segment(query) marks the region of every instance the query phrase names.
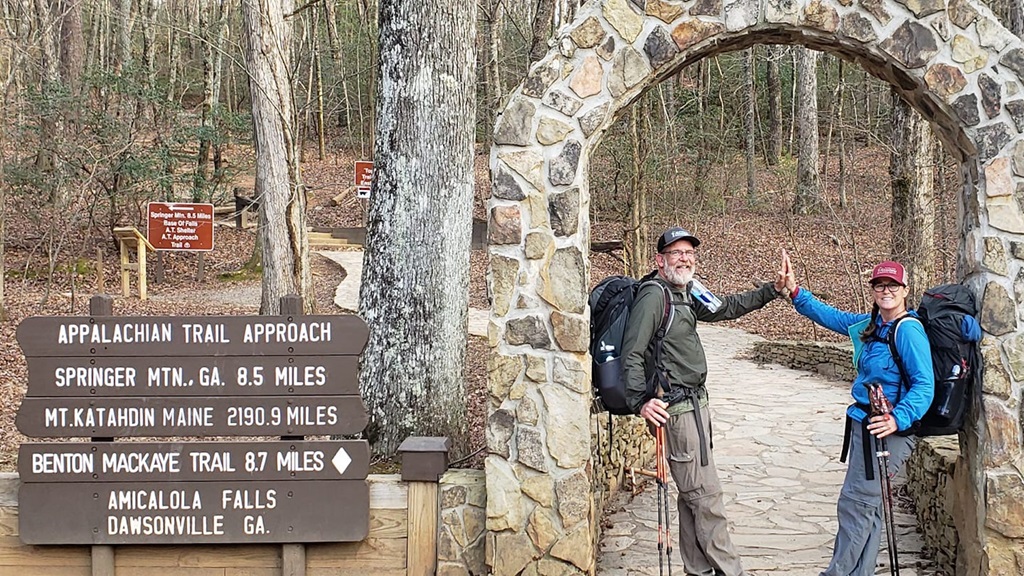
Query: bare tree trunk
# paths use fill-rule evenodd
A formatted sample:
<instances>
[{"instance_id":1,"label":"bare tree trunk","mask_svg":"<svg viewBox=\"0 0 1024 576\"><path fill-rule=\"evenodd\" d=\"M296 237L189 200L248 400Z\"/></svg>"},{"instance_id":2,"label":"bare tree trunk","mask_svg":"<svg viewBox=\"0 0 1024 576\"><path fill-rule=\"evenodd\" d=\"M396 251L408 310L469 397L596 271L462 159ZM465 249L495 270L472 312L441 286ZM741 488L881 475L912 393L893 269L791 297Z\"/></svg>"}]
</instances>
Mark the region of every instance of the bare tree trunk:
<instances>
[{"instance_id":1,"label":"bare tree trunk","mask_svg":"<svg viewBox=\"0 0 1024 576\"><path fill-rule=\"evenodd\" d=\"M906 266L909 279L910 296L918 303L921 295L931 282L935 272L934 227L935 218L934 201L934 170L932 154L932 134L927 122L892 89L892 148L890 158L890 172L892 196L892 256Z\"/></svg>"},{"instance_id":2,"label":"bare tree trunk","mask_svg":"<svg viewBox=\"0 0 1024 576\"><path fill-rule=\"evenodd\" d=\"M476 3L441 0L383 0L380 4L380 57L374 158L375 170L370 198L359 313L367 322L370 334L361 362L360 386L371 420L366 432L374 455L391 456L408 435L450 436L460 451L466 445L464 371L466 341L473 186L475 91L449 88L472 86L475 78L475 37Z\"/></svg>"},{"instance_id":3,"label":"bare tree trunk","mask_svg":"<svg viewBox=\"0 0 1024 576\"><path fill-rule=\"evenodd\" d=\"M247 40L245 53L249 76L256 149L256 173L255 196L260 199L259 228L263 250L263 265L261 314L277 314L280 310L280 297L295 293L304 299L304 312L311 313L314 309L305 208L306 200L300 177L294 132L294 107L289 76L291 56L292 24L284 15L294 12L293 0L242 0L242 8Z\"/></svg>"},{"instance_id":4,"label":"bare tree trunk","mask_svg":"<svg viewBox=\"0 0 1024 576\"><path fill-rule=\"evenodd\" d=\"M203 202L208 178L208 169L210 157L212 122L215 74L214 67L214 39L215 31L211 30L210 21L210 12L213 8L212 3L208 2L199 2L197 6L198 16L198 34L202 35L200 44L202 56L203 82L203 103L201 108L200 127L198 138L198 149L195 172L193 178L192 202Z\"/></svg>"},{"instance_id":5,"label":"bare tree trunk","mask_svg":"<svg viewBox=\"0 0 1024 576\"><path fill-rule=\"evenodd\" d=\"M337 28L336 15L336 6L334 1L324 1L324 16L326 23L330 57L333 61L337 61L340 56L340 42L339 33Z\"/></svg>"},{"instance_id":6,"label":"bare tree trunk","mask_svg":"<svg viewBox=\"0 0 1024 576\"><path fill-rule=\"evenodd\" d=\"M482 34L484 38L482 56L486 89L484 102L486 107L488 123L494 120L497 113L499 103L504 95L500 77L499 60L501 56L501 40L503 5L499 0L486 0L485 9L482 20L485 28Z\"/></svg>"},{"instance_id":7,"label":"bare tree trunk","mask_svg":"<svg viewBox=\"0 0 1024 576\"><path fill-rule=\"evenodd\" d=\"M324 116L324 93L322 63L322 54L320 48L319 24L320 12L314 9L313 20L312 52L310 56L314 69L314 78L316 90L316 125L318 141L318 157L322 162L326 157L326 150ZM324 10L325 18L328 12Z\"/></svg>"},{"instance_id":8,"label":"bare tree trunk","mask_svg":"<svg viewBox=\"0 0 1024 576\"><path fill-rule=\"evenodd\" d=\"M176 98L178 71L180 50L177 26L169 26L167 31L168 37L168 70L167 93L167 100L173 102ZM168 18L172 21L178 21L180 11L177 0L168 0L167 6Z\"/></svg>"},{"instance_id":9,"label":"bare tree trunk","mask_svg":"<svg viewBox=\"0 0 1024 576\"><path fill-rule=\"evenodd\" d=\"M629 224L624 245L627 275L638 277L642 275L647 264L647 237L647 195L644 166L649 148L646 133L642 124L646 114L643 109L646 98L642 99L630 108L630 123L632 151L632 178L629 205Z\"/></svg>"},{"instance_id":10,"label":"bare tree trunk","mask_svg":"<svg viewBox=\"0 0 1024 576\"><path fill-rule=\"evenodd\" d=\"M779 66L779 61L783 53L779 46L769 45L767 49L766 81L768 116L768 129L769 135L767 140L766 163L773 166L778 164L782 151L783 140L782 121L782 99Z\"/></svg>"},{"instance_id":11,"label":"bare tree trunk","mask_svg":"<svg viewBox=\"0 0 1024 576\"><path fill-rule=\"evenodd\" d=\"M836 114L838 118L838 131L837 135L838 145L838 195L840 207L845 209L848 205L847 194L846 163L846 150L845 141L846 125L844 116L845 82L844 61L839 58L838 65L837 107Z\"/></svg>"},{"instance_id":12,"label":"bare tree trunk","mask_svg":"<svg viewBox=\"0 0 1024 576\"><path fill-rule=\"evenodd\" d=\"M58 0L58 13L61 17L59 46L60 76L64 81L66 87L71 94L78 94L80 87L80 81L84 68L84 39L82 27L81 0Z\"/></svg>"},{"instance_id":13,"label":"bare tree trunk","mask_svg":"<svg viewBox=\"0 0 1024 576\"><path fill-rule=\"evenodd\" d=\"M818 161L819 163L817 89L817 52L803 47L794 47L799 54L797 75L798 93L798 115L799 137L797 175L797 189L793 209L794 213L805 214L816 209L821 201L821 194Z\"/></svg>"},{"instance_id":14,"label":"bare tree trunk","mask_svg":"<svg viewBox=\"0 0 1024 576\"><path fill-rule=\"evenodd\" d=\"M227 46L229 31L229 19L232 2L227 0L218 0L218 11L217 38L213 61L212 94L211 99L211 110L213 114L213 127L220 134L222 127L222 115L217 112L223 105L223 100L221 96L224 79L224 56ZM223 139L218 137L213 144L213 150L214 172L213 176L214 186L219 185L224 177Z\"/></svg>"},{"instance_id":15,"label":"bare tree trunk","mask_svg":"<svg viewBox=\"0 0 1024 576\"><path fill-rule=\"evenodd\" d=\"M534 63L541 60L548 50L548 41L551 36L554 22L555 12L555 4L556 0L536 0L533 20L531 28L532 32L532 39L529 57L529 62L528 67Z\"/></svg>"},{"instance_id":16,"label":"bare tree trunk","mask_svg":"<svg viewBox=\"0 0 1024 576\"><path fill-rule=\"evenodd\" d=\"M743 58L744 81L745 85L744 96L744 115L745 147L747 182L747 202L751 207L757 203L756 177L755 162L755 113L754 109L755 97L753 60L753 48L749 48L744 51Z\"/></svg>"},{"instance_id":17,"label":"bare tree trunk","mask_svg":"<svg viewBox=\"0 0 1024 576\"><path fill-rule=\"evenodd\" d=\"M147 76L147 87L151 89L155 86L157 75L156 57L157 49L156 43L158 4L161 0L143 0L143 13L141 18L143 41L143 60Z\"/></svg>"},{"instance_id":18,"label":"bare tree trunk","mask_svg":"<svg viewBox=\"0 0 1024 576\"><path fill-rule=\"evenodd\" d=\"M115 64L115 70L120 72L130 65L132 56L131 47L131 35L133 19L132 10L133 0L120 0L116 21L118 33L117 38L117 61Z\"/></svg>"}]
</instances>

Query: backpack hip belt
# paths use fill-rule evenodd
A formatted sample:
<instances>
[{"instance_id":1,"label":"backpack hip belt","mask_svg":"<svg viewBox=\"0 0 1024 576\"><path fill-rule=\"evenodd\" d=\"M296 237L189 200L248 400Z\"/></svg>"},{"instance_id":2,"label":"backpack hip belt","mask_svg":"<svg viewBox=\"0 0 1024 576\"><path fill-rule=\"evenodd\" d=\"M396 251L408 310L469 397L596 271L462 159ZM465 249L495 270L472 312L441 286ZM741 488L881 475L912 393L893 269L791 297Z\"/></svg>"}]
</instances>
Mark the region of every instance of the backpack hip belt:
<instances>
[{"instance_id":1,"label":"backpack hip belt","mask_svg":"<svg viewBox=\"0 0 1024 576\"><path fill-rule=\"evenodd\" d=\"M707 466L708 462L708 443L703 424L701 413L700 390L704 389L704 386L694 387L682 386L676 388L669 393L663 396L662 400L666 402L671 406L685 400L689 400L693 409L692 412L694 416L699 440L700 460L700 466Z\"/></svg>"}]
</instances>

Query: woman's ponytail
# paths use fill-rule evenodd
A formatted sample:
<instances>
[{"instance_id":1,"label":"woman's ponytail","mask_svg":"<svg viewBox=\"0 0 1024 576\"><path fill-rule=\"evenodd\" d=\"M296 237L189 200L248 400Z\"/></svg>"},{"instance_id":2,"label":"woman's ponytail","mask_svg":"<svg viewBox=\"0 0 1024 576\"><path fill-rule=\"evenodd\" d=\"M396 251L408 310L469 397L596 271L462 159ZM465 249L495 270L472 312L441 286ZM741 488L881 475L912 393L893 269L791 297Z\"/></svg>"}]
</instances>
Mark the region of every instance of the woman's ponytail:
<instances>
[{"instance_id":1,"label":"woman's ponytail","mask_svg":"<svg viewBox=\"0 0 1024 576\"><path fill-rule=\"evenodd\" d=\"M861 333L860 337L862 341L866 342L872 339L876 331L877 319L880 312L878 304L873 304L869 323Z\"/></svg>"}]
</instances>

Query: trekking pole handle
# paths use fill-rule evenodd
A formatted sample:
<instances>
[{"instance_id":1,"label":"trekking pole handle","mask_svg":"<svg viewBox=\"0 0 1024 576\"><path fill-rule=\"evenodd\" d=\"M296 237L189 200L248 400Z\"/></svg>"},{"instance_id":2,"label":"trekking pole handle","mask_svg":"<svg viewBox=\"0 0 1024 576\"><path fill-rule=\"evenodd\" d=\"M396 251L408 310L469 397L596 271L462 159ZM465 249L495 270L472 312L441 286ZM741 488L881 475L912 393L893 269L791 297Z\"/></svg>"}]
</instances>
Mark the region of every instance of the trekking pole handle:
<instances>
[{"instance_id":1,"label":"trekking pole handle","mask_svg":"<svg viewBox=\"0 0 1024 576\"><path fill-rule=\"evenodd\" d=\"M882 385L877 383L866 383L865 385L868 389L869 401L871 409L871 416L883 415L887 415L891 413L894 408L884 393Z\"/></svg>"}]
</instances>

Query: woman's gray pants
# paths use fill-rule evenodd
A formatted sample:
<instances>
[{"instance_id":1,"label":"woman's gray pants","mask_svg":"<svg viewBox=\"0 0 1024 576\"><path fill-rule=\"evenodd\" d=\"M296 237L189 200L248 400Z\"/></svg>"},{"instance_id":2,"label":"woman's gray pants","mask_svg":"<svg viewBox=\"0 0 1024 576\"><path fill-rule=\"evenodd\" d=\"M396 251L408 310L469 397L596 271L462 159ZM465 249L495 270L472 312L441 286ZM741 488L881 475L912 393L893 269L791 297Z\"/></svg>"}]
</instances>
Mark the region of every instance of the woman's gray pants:
<instances>
[{"instance_id":1,"label":"woman's gray pants","mask_svg":"<svg viewBox=\"0 0 1024 576\"><path fill-rule=\"evenodd\" d=\"M883 525L881 490L874 437L867 433L859 422L852 422L846 477L837 503L838 527L831 563L821 576L869 576L874 575ZM888 462L890 477L900 470L916 444L916 437L889 435L885 439L889 453ZM863 451L863 437L866 433L871 444L871 465L874 471L874 478L867 481Z\"/></svg>"}]
</instances>

